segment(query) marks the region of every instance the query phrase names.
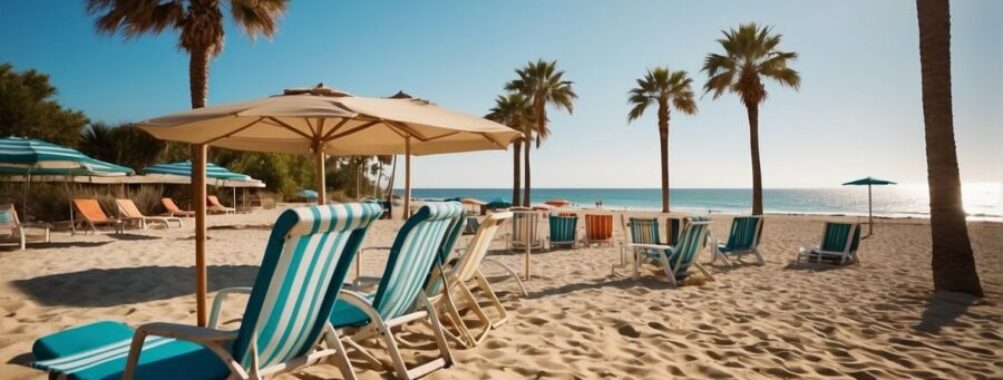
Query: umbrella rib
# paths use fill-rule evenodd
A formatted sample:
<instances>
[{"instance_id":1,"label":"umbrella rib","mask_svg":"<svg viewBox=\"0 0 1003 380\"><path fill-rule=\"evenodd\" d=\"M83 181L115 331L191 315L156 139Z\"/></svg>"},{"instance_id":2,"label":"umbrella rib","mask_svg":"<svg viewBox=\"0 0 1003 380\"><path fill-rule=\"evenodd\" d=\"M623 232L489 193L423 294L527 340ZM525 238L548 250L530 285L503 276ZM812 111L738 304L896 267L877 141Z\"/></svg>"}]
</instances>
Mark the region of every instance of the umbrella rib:
<instances>
[{"instance_id":1,"label":"umbrella rib","mask_svg":"<svg viewBox=\"0 0 1003 380\"><path fill-rule=\"evenodd\" d=\"M380 120L374 120L356 127L341 133L331 136L323 141L326 142L334 140L359 132L368 128L380 122Z\"/></svg>"},{"instance_id":2,"label":"umbrella rib","mask_svg":"<svg viewBox=\"0 0 1003 380\"><path fill-rule=\"evenodd\" d=\"M427 142L428 138L418 133L412 128L406 124L392 121L387 124L396 124L400 128L404 130L409 135L416 138L422 142Z\"/></svg>"},{"instance_id":3,"label":"umbrella rib","mask_svg":"<svg viewBox=\"0 0 1003 380\"><path fill-rule=\"evenodd\" d=\"M495 139L489 134L485 132L482 132L481 135L498 146L503 149L507 149L507 145L503 144L497 140Z\"/></svg>"},{"instance_id":4,"label":"umbrella rib","mask_svg":"<svg viewBox=\"0 0 1003 380\"><path fill-rule=\"evenodd\" d=\"M351 119L348 118L344 118L330 130L326 133L323 135L322 140L326 141L337 131Z\"/></svg>"},{"instance_id":5,"label":"umbrella rib","mask_svg":"<svg viewBox=\"0 0 1003 380\"><path fill-rule=\"evenodd\" d=\"M228 138L253 126L259 122L263 120L263 118L259 118L251 122L244 126L240 127L235 130L208 140L202 143L203 144L207 145L222 139L224 138Z\"/></svg>"},{"instance_id":6,"label":"umbrella rib","mask_svg":"<svg viewBox=\"0 0 1003 380\"><path fill-rule=\"evenodd\" d=\"M285 128L309 140L313 140L313 137L277 119L273 117L268 117L268 119L276 123L281 127Z\"/></svg>"}]
</instances>

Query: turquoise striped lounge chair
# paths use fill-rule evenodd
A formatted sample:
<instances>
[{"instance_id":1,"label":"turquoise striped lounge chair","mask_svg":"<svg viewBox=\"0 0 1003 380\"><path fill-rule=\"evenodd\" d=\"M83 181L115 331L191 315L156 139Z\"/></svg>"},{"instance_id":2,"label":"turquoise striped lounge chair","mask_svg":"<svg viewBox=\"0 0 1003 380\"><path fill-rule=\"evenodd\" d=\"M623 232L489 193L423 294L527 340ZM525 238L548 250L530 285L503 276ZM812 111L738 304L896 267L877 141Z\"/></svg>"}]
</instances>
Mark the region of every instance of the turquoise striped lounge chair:
<instances>
[{"instance_id":1,"label":"turquoise striped lounge chair","mask_svg":"<svg viewBox=\"0 0 1003 380\"><path fill-rule=\"evenodd\" d=\"M729 258L729 256L735 258L737 262L741 262L742 257L749 255L755 256L759 265L765 264L765 261L758 251L758 246L762 231L763 219L761 216L734 217L728 239L726 243L716 242L713 244L714 256L712 263L719 258L729 265L735 264Z\"/></svg>"},{"instance_id":2,"label":"turquoise striped lounge chair","mask_svg":"<svg viewBox=\"0 0 1003 380\"><path fill-rule=\"evenodd\" d=\"M619 265L614 265L614 271L617 267L622 268L627 266L626 257L626 250L636 251L644 250L641 248L631 247L631 245L638 244L647 244L664 245L661 241L660 236L658 218L652 218L628 217L624 214L621 214L621 228L623 240L620 246L620 251L621 261Z\"/></svg>"},{"instance_id":3,"label":"turquoise striped lounge chair","mask_svg":"<svg viewBox=\"0 0 1003 380\"><path fill-rule=\"evenodd\" d=\"M653 244L632 243L628 246L634 249L635 254L634 265L634 277L639 277L639 266L642 260L655 263L663 268L671 284L676 287L679 281L687 277L691 266L696 268L705 276L711 280L714 280L710 273L700 264L696 260L698 254L703 247L709 230L710 219L705 217L691 217L686 220L679 242L676 246Z\"/></svg>"},{"instance_id":4,"label":"turquoise striped lounge chair","mask_svg":"<svg viewBox=\"0 0 1003 380\"><path fill-rule=\"evenodd\" d=\"M549 244L551 247L556 246L560 246L574 248L577 240L577 225L578 217L575 215L550 215L548 219L549 221Z\"/></svg>"},{"instance_id":5,"label":"turquoise striped lounge chair","mask_svg":"<svg viewBox=\"0 0 1003 380\"><path fill-rule=\"evenodd\" d=\"M38 339L33 345L34 367L48 371L55 377L75 379L254 379L311 364L332 357L336 358L344 378L355 378L342 345L337 340L326 349L320 342L343 280L369 226L382 213L378 205L356 203L289 209L280 215L271 233L253 288L231 288L220 292L214 300L208 328L169 323L149 323L134 330L119 322L104 321L76 327ZM239 328L231 331L217 329L218 316L226 295L237 292L250 294Z\"/></svg>"},{"instance_id":6,"label":"turquoise striped lounge chair","mask_svg":"<svg viewBox=\"0 0 1003 380\"><path fill-rule=\"evenodd\" d=\"M485 218L473 239L469 243L463 254L444 263L442 270L433 269L433 274L426 288L426 293L438 312L445 317L456 330L456 335L447 329L443 330L459 344L468 347L474 346L483 340L490 330L497 328L507 322L507 314L484 274L479 270L480 264L488 262L485 257L499 227L513 217L511 212L492 214ZM479 289L488 299L489 304L494 307L497 318L493 321L481 306L472 289ZM468 326L461 315L469 309L479 320L479 326ZM481 332L475 336L470 330L475 327L481 327ZM511 277L519 280L513 271L503 266Z\"/></svg>"},{"instance_id":7,"label":"turquoise striped lounge chair","mask_svg":"<svg viewBox=\"0 0 1003 380\"><path fill-rule=\"evenodd\" d=\"M340 334L348 338L344 341L372 363L392 368L397 378L406 379L416 378L452 364L452 357L439 319L423 290L438 257L451 249L463 226L464 207L458 202L429 202L423 206L405 222L392 245L381 280L376 291L368 294L344 290L331 315L328 341L337 341ZM393 332L406 324L419 321L428 323L432 328L440 356L410 369L406 366ZM383 339L392 363L383 363L361 346L360 342L374 338Z\"/></svg>"},{"instance_id":8,"label":"turquoise striped lounge chair","mask_svg":"<svg viewBox=\"0 0 1003 380\"><path fill-rule=\"evenodd\" d=\"M851 262L858 262L859 259L857 253L859 247L861 235L861 226L857 223L843 223L827 222L824 227L821 242L818 246L812 247L802 247L799 251L796 258L796 264L800 264L801 260L811 261L813 259L819 263L826 261L836 261L841 265Z\"/></svg>"}]
</instances>

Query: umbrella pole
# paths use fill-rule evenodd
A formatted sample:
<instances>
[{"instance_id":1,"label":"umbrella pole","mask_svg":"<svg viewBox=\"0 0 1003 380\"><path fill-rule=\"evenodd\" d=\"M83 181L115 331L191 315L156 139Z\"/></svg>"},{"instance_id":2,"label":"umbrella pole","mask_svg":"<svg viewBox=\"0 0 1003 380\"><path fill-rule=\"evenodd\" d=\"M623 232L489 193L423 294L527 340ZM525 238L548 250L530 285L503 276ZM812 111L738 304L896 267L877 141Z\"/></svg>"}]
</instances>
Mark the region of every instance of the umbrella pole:
<instances>
[{"instance_id":1,"label":"umbrella pole","mask_svg":"<svg viewBox=\"0 0 1003 380\"><path fill-rule=\"evenodd\" d=\"M868 235L872 235L873 233L873 216L872 193L872 185L868 184L868 191L869 213L869 219L868 217L869 230Z\"/></svg>"},{"instance_id":2,"label":"umbrella pole","mask_svg":"<svg viewBox=\"0 0 1003 380\"><path fill-rule=\"evenodd\" d=\"M404 196L403 219L407 219L410 215L411 189L411 139L410 135L405 137L405 191Z\"/></svg>"},{"instance_id":3,"label":"umbrella pole","mask_svg":"<svg viewBox=\"0 0 1003 380\"><path fill-rule=\"evenodd\" d=\"M318 198L317 204L322 205L326 204L327 196L326 198L325 159L325 154L319 146L315 148L316 171Z\"/></svg>"},{"instance_id":4,"label":"umbrella pole","mask_svg":"<svg viewBox=\"0 0 1003 380\"><path fill-rule=\"evenodd\" d=\"M207 323L206 303L207 291L207 280L205 256L206 224L205 226L206 210L206 177L207 145L192 145L193 160L191 178L195 211L195 239L196 261L196 286L197 326L204 327Z\"/></svg>"}]
</instances>

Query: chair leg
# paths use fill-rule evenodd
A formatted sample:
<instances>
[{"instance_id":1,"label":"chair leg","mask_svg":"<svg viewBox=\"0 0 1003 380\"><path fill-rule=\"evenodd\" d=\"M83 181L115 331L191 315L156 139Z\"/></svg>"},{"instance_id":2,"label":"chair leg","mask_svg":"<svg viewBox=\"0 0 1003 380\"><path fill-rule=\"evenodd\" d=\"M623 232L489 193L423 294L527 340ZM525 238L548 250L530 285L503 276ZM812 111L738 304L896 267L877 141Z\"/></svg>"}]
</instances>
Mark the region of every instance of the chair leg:
<instances>
[{"instance_id":1,"label":"chair leg","mask_svg":"<svg viewBox=\"0 0 1003 380\"><path fill-rule=\"evenodd\" d=\"M345 380L354 380L357 378L352 367L345 348L338 336L337 333L329 323L325 327L326 332L325 337L326 343L334 348L336 352L333 359L334 359L338 368Z\"/></svg>"},{"instance_id":2,"label":"chair leg","mask_svg":"<svg viewBox=\"0 0 1003 380\"><path fill-rule=\"evenodd\" d=\"M506 323L507 323L507 312L495 293L484 275L479 270L474 276L478 283L478 287L485 293L486 293L492 304L495 308L499 315L499 319L491 323L491 328L497 328Z\"/></svg>"},{"instance_id":3,"label":"chair leg","mask_svg":"<svg viewBox=\"0 0 1003 380\"><path fill-rule=\"evenodd\" d=\"M481 342L487 335L493 326L492 322L483 309L481 308L471 290L464 283L457 283L457 285L469 303L470 310L473 311L480 321L483 326L483 330L475 337L470 328L461 320L460 323L462 326L464 332L471 343L471 346L474 346ZM456 307L455 303L452 307ZM458 314L460 310L456 310Z\"/></svg>"},{"instance_id":4,"label":"chair leg","mask_svg":"<svg viewBox=\"0 0 1003 380\"><path fill-rule=\"evenodd\" d=\"M521 292L524 297L528 296L528 293L521 278L516 272L506 265L498 261L490 259L485 258L481 263L491 263L491 264L499 267L509 275L509 277L515 279L516 282Z\"/></svg>"},{"instance_id":5,"label":"chair leg","mask_svg":"<svg viewBox=\"0 0 1003 380\"><path fill-rule=\"evenodd\" d=\"M702 264L695 262L693 262L693 266L697 268L700 272L710 280L712 281L716 281L716 280L710 273Z\"/></svg>"}]
</instances>

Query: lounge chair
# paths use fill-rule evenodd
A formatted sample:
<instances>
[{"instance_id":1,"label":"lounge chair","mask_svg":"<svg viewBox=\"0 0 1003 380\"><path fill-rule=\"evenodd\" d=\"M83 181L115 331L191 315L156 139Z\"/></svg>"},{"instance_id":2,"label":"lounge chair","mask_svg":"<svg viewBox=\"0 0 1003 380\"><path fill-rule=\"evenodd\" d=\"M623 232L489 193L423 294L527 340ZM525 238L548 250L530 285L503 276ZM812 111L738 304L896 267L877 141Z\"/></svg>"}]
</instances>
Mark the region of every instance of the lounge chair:
<instances>
[{"instance_id":1,"label":"lounge chair","mask_svg":"<svg viewBox=\"0 0 1003 380\"><path fill-rule=\"evenodd\" d=\"M670 245L674 245L678 244L682 231L685 226L686 222L686 218L674 218L670 217L666 219L666 244Z\"/></svg>"},{"instance_id":2,"label":"lounge chair","mask_svg":"<svg viewBox=\"0 0 1003 380\"><path fill-rule=\"evenodd\" d=\"M498 228L512 217L512 212L492 214L486 218L463 254L451 260L443 256L449 252L440 252L441 270L435 268L426 288L426 293L435 309L447 318L456 329L458 334L453 334L447 329L443 330L461 345L471 347L481 342L490 330L498 327L507 322L507 314L487 279L479 268L485 257ZM480 305L472 290L477 288L486 296L496 312L497 318L493 321ZM476 337L463 319L462 314L468 310L473 312L480 322L482 330ZM508 273L518 281L518 276L509 269Z\"/></svg>"},{"instance_id":3,"label":"lounge chair","mask_svg":"<svg viewBox=\"0 0 1003 380\"><path fill-rule=\"evenodd\" d=\"M189 211L180 209L177 205L172 198L162 198L161 202L163 206L166 211L164 216L179 217L195 217L195 211Z\"/></svg>"},{"instance_id":4,"label":"lounge chair","mask_svg":"<svg viewBox=\"0 0 1003 380\"><path fill-rule=\"evenodd\" d=\"M27 227L37 228L43 230L41 237L45 243L50 242L50 235L49 226L44 224L29 224L21 223L16 210L13 204L0 204L0 240L5 241L12 241L19 245L21 250L25 250L29 235L34 237L26 232Z\"/></svg>"},{"instance_id":5,"label":"lounge chair","mask_svg":"<svg viewBox=\"0 0 1003 380\"><path fill-rule=\"evenodd\" d=\"M166 228L170 228L170 222L176 222L178 227L183 227L183 223L181 218L173 217L153 217L145 216L131 199L116 199L116 204L120 219L126 222L131 221L138 222L142 229L146 229L150 221L151 222L158 222L163 224Z\"/></svg>"},{"instance_id":6,"label":"lounge chair","mask_svg":"<svg viewBox=\"0 0 1003 380\"><path fill-rule=\"evenodd\" d=\"M76 379L253 379L306 366L334 357L344 377L354 379L354 375L339 339L328 340L329 346L320 345L327 322L350 264L371 222L379 216L380 208L376 205L355 203L290 209L280 215L271 233L253 288L233 288L221 290L215 297L208 327L168 323L149 323L133 329L119 322L103 321L73 328L38 339L33 345L34 367L50 372L52 376ZM227 296L233 293L250 293L238 330L218 330L219 313Z\"/></svg>"},{"instance_id":7,"label":"lounge chair","mask_svg":"<svg viewBox=\"0 0 1003 380\"><path fill-rule=\"evenodd\" d=\"M813 259L819 263L826 261L835 261L842 265L848 262L858 262L859 260L857 253L859 247L861 234L861 226L857 223L843 223L827 222L824 227L821 242L818 246L810 247L801 247L796 258L796 264L800 264L801 260L811 261Z\"/></svg>"},{"instance_id":8,"label":"lounge chair","mask_svg":"<svg viewBox=\"0 0 1003 380\"><path fill-rule=\"evenodd\" d=\"M584 245L603 244L607 244L612 245L614 241L613 236L613 215L607 214L585 214L584 219L585 228Z\"/></svg>"},{"instance_id":9,"label":"lounge chair","mask_svg":"<svg viewBox=\"0 0 1003 380\"><path fill-rule=\"evenodd\" d=\"M122 233L124 229L124 225L122 221L118 219L114 219L107 216L96 199L73 199L73 205L79 218L81 223L86 223L92 233L96 233L100 232L97 226L109 226L114 227L116 233ZM74 234L76 232L76 221L70 225Z\"/></svg>"},{"instance_id":10,"label":"lounge chair","mask_svg":"<svg viewBox=\"0 0 1003 380\"><path fill-rule=\"evenodd\" d=\"M724 243L717 241L711 246L714 252L714 257L711 263L715 262L719 258L729 265L735 264L728 257L734 257L737 262L741 262L742 257L749 255L755 256L759 265L765 264L765 261L758 251L759 240L762 232L763 220L761 216L734 217L727 242Z\"/></svg>"},{"instance_id":11,"label":"lounge chair","mask_svg":"<svg viewBox=\"0 0 1003 380\"><path fill-rule=\"evenodd\" d=\"M528 209L521 209L513 209L513 213L512 224L509 242L509 250L516 251L528 249L532 250L537 249L543 249L545 246L545 240L540 236L539 227L541 216L539 212Z\"/></svg>"},{"instance_id":12,"label":"lounge chair","mask_svg":"<svg viewBox=\"0 0 1003 380\"><path fill-rule=\"evenodd\" d=\"M225 214L232 213L236 213L236 209L231 207L224 206L215 195L207 195L207 212L212 213L220 213Z\"/></svg>"},{"instance_id":13,"label":"lounge chair","mask_svg":"<svg viewBox=\"0 0 1003 380\"><path fill-rule=\"evenodd\" d=\"M374 293L365 294L344 289L332 314L326 340L335 341L343 334L345 342L372 363L391 368L397 378L406 379L416 378L452 364L452 357L438 316L423 290L441 250L448 249L458 235L464 213L463 205L455 202L437 203L427 202L405 222L392 245L380 283ZM431 326L439 356L413 368L408 368L400 352L394 331L411 322L424 322ZM373 338L383 339L392 363L383 363L367 351L360 343Z\"/></svg>"},{"instance_id":14,"label":"lounge chair","mask_svg":"<svg viewBox=\"0 0 1003 380\"><path fill-rule=\"evenodd\" d=\"M634 249L634 274L635 278L639 277L639 267L642 261L652 262L662 267L673 286L678 286L678 282L689 275L689 267L695 267L710 280L714 280L710 273L700 264L695 260L698 254L705 244L710 222L709 218L701 217L690 217L686 222L678 244L674 246L659 244L632 243L628 246Z\"/></svg>"},{"instance_id":15,"label":"lounge chair","mask_svg":"<svg viewBox=\"0 0 1003 380\"><path fill-rule=\"evenodd\" d=\"M549 244L551 248L554 246L560 246L574 248L577 241L577 225L578 217L575 215L551 215L548 217L549 225Z\"/></svg>"}]
</instances>

